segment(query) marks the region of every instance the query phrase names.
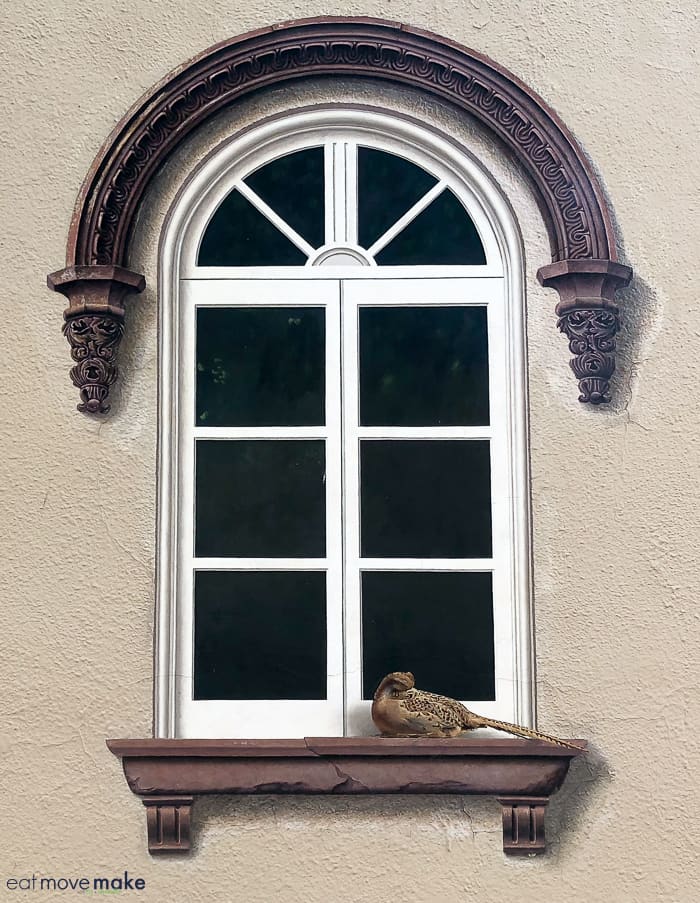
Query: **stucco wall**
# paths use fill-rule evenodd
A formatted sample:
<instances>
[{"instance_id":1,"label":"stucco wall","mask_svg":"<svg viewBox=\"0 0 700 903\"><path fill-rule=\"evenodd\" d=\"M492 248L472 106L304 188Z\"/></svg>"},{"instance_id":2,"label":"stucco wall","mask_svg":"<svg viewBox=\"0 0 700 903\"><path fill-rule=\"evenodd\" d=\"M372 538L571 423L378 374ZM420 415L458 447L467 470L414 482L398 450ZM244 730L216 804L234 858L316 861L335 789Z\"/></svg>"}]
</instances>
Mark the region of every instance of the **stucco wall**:
<instances>
[{"instance_id":1,"label":"stucco wall","mask_svg":"<svg viewBox=\"0 0 700 903\"><path fill-rule=\"evenodd\" d=\"M7 877L130 873L147 879L147 900L296 901L480 900L695 901L700 895L697 858L700 830L694 825L700 719L698 511L698 309L693 273L699 223L696 152L700 87L694 50L700 38L695 3L636 2L397 2L260 4L159 2L116 4L16 0L7 11L0 69L6 85L0 192L5 323L2 333L0 489L4 528L0 537L2 610L0 782L4 804L0 894ZM510 164L499 159L477 131L439 108L432 111L446 130L463 131L502 180L521 220L526 237L539 723L553 732L589 738L594 752L571 775L549 812L550 853L536 860L506 860L501 852L499 811L495 802L456 798L374 799L225 799L200 802L195 810L196 848L190 858L151 860L145 851L144 812L103 743L106 737L149 736L151 728L156 408L156 309L153 288L133 304L122 360L124 377L108 419L94 421L75 412L76 392L68 380L69 352L60 332L61 299L44 288L45 273L62 265L68 222L80 183L103 139L136 98L170 69L220 39L283 19L328 13L384 16L437 31L491 56L539 91L577 135L603 177L619 226L624 258L635 267L636 281L622 296L625 320L614 407L596 411L577 404L564 339L554 330L554 294L537 288L533 271L548 258L534 201ZM132 260L154 283L156 230L188 159L198 149L191 143L154 187ZM237 122L214 124L200 139L199 151ZM299 104L330 90L318 83L299 90ZM273 93L255 102L263 112L290 100ZM367 85L343 83L333 96L357 96ZM390 102L414 111L419 99L398 93ZM236 112L240 122L256 113L251 102Z\"/></svg>"}]
</instances>

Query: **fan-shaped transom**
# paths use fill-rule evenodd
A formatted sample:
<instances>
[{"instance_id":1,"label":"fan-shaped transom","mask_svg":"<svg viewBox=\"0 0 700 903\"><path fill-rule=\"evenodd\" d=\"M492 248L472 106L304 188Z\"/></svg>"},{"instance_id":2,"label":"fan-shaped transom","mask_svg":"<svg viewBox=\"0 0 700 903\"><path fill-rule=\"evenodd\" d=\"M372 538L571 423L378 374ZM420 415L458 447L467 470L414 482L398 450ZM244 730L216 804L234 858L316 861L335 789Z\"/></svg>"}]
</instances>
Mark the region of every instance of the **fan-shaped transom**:
<instances>
[{"instance_id":1,"label":"fan-shaped transom","mask_svg":"<svg viewBox=\"0 0 700 903\"><path fill-rule=\"evenodd\" d=\"M240 177L215 210L206 227L198 250L197 265L226 267L301 266L480 266L487 263L482 238L463 200L444 179L400 154L364 144L347 135L277 156Z\"/></svg>"}]
</instances>

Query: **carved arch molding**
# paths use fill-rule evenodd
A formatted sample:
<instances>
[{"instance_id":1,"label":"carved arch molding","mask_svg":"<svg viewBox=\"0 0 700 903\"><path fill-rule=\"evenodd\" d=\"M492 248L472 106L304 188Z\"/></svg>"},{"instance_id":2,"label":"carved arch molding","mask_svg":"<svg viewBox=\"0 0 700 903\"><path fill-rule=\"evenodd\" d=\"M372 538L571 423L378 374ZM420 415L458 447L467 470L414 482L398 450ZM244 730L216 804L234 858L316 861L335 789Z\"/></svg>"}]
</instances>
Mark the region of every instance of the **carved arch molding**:
<instances>
[{"instance_id":1,"label":"carved arch molding","mask_svg":"<svg viewBox=\"0 0 700 903\"><path fill-rule=\"evenodd\" d=\"M614 299L616 290L630 281L632 269L618 262L610 212L599 183L576 140L545 102L514 76L486 58L443 37L396 23L360 18L326 18L294 21L244 35L213 47L164 79L121 120L94 161L80 192L69 232L66 267L48 276L48 286L68 297L64 329L75 362L70 375L81 396L79 411L106 413L109 387L117 377L116 352L123 333L126 295L144 290L144 277L125 268L128 246L138 207L150 182L170 153L185 137L222 108L261 88L310 76L357 75L417 88L442 99L478 119L513 152L534 184L546 222L553 258L537 272L541 283L559 290L558 325L569 341L572 368L580 386L579 401L598 404L610 401L609 381L614 371L616 340L621 318Z\"/></svg>"}]
</instances>

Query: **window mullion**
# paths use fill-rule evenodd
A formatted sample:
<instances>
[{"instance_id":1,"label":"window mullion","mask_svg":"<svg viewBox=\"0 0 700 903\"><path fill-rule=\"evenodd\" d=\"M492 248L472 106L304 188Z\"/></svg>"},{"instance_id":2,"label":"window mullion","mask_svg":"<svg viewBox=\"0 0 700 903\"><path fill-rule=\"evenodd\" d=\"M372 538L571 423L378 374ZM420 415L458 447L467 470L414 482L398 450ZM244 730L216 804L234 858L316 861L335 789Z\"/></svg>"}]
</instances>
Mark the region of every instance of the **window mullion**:
<instances>
[{"instance_id":1,"label":"window mullion","mask_svg":"<svg viewBox=\"0 0 700 903\"><path fill-rule=\"evenodd\" d=\"M364 732L364 724L356 719L362 716L361 600L360 569L359 445L359 366L358 343L358 304L356 299L348 300L344 281L341 285L342 323L343 444L343 477L344 589L345 608L344 615L346 670L345 695L345 733L351 735Z\"/></svg>"},{"instance_id":2,"label":"window mullion","mask_svg":"<svg viewBox=\"0 0 700 903\"><path fill-rule=\"evenodd\" d=\"M325 161L326 245L357 245L357 146L355 142L340 139L327 143L325 154Z\"/></svg>"},{"instance_id":3,"label":"window mullion","mask_svg":"<svg viewBox=\"0 0 700 903\"><path fill-rule=\"evenodd\" d=\"M253 191L245 182L241 181L237 186L237 189L241 194L245 198L282 233L307 256L312 256L314 252L314 248L295 230Z\"/></svg>"},{"instance_id":4,"label":"window mullion","mask_svg":"<svg viewBox=\"0 0 700 903\"><path fill-rule=\"evenodd\" d=\"M408 439L455 439L470 440L489 439L493 436L491 426L465 427L461 426L435 427L369 427L361 426L358 431L361 439L389 439L393 440Z\"/></svg>"},{"instance_id":5,"label":"window mullion","mask_svg":"<svg viewBox=\"0 0 700 903\"><path fill-rule=\"evenodd\" d=\"M325 439L328 433L326 426L294 426L276 427L272 426L250 427L198 427L193 430L195 439L288 439L292 440L311 439Z\"/></svg>"},{"instance_id":6,"label":"window mullion","mask_svg":"<svg viewBox=\"0 0 700 903\"><path fill-rule=\"evenodd\" d=\"M456 558L445 559L431 558L361 558L362 570L400 571L434 571L491 572L494 568L494 558L466 558L462 559Z\"/></svg>"},{"instance_id":7,"label":"window mullion","mask_svg":"<svg viewBox=\"0 0 700 903\"><path fill-rule=\"evenodd\" d=\"M349 245L354 246L358 244L358 180L357 157L357 145L355 141L346 142L344 155L345 169L345 242Z\"/></svg>"},{"instance_id":8,"label":"window mullion","mask_svg":"<svg viewBox=\"0 0 700 903\"><path fill-rule=\"evenodd\" d=\"M368 254L373 257L381 251L387 245L444 191L447 186L445 181L439 182L429 190L402 216L388 229L380 236L368 250Z\"/></svg>"},{"instance_id":9,"label":"window mullion","mask_svg":"<svg viewBox=\"0 0 700 903\"><path fill-rule=\"evenodd\" d=\"M343 592L343 526L340 514L343 505L342 444L341 320L341 291L340 282L329 284L328 301L326 308L326 400L325 421L327 434L326 443L326 486L327 634L327 672L328 702L340 715L344 702L344 660L343 637L344 601Z\"/></svg>"}]
</instances>

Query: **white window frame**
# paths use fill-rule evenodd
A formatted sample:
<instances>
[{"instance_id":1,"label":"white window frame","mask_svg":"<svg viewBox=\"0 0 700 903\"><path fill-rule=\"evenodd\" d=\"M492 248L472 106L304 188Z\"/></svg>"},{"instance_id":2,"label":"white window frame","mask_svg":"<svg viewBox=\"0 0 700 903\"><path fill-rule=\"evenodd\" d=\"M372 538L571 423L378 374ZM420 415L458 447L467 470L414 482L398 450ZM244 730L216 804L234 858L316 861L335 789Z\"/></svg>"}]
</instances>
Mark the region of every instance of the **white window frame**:
<instances>
[{"instance_id":1,"label":"white window frame","mask_svg":"<svg viewBox=\"0 0 700 903\"><path fill-rule=\"evenodd\" d=\"M155 732L158 737L289 736L372 732L368 703L360 702L359 562L359 512L357 447L360 437L416 437L491 438L492 457L494 561L363 561L364 569L493 570L497 703L473 702L483 714L533 726L535 714L531 604L522 256L520 237L509 206L490 176L463 150L425 126L401 117L348 106L295 113L260 124L211 154L183 188L172 209L161 244L159 490ZM236 306L325 305L328 335L339 335L337 355L327 340L327 423L325 428L214 429L219 437L283 435L327 439L327 560L311 562L300 559L204 562L209 566L249 569L327 569L328 629L346 632L340 659L329 637L329 699L326 703L278 701L191 701L192 592L188 588L192 566L193 438L213 435L211 428L194 428L194 378L180 378L194 363L194 313L196 304L231 304L233 280ZM326 204L326 247L356 248L357 216L345 197L354 197L355 187L338 161L352 160L357 141L404 156L433 173L464 202L482 238L487 260L485 266L435 267L326 266L231 268L196 268L197 249L206 225L221 201L245 174L268 160L303 147L326 144L326 173L334 178L336 205ZM358 335L352 324L359 304L487 304L492 425L487 428L364 429L357 426L357 384L352 380ZM343 422L333 420L340 394L341 351L343 356ZM345 480L345 542L340 535L341 480ZM346 451L342 472L330 460L340 460L340 441ZM346 603L338 617L344 578ZM300 248L303 239L289 235Z\"/></svg>"}]
</instances>

